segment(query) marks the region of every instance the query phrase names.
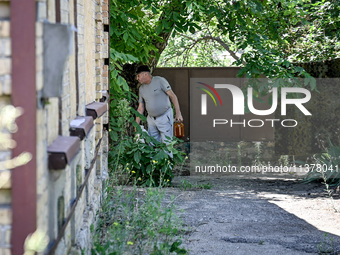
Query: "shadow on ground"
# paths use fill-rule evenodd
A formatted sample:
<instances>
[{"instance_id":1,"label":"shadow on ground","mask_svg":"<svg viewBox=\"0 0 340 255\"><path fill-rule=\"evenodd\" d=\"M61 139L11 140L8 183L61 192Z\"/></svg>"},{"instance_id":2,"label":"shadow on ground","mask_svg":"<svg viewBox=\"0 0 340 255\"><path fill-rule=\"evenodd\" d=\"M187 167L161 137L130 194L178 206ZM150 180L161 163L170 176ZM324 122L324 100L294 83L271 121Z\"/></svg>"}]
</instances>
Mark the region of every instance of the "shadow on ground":
<instances>
[{"instance_id":1,"label":"shadow on ground","mask_svg":"<svg viewBox=\"0 0 340 255\"><path fill-rule=\"evenodd\" d=\"M177 208L182 214L182 220L189 230L185 236L184 244L189 253L194 255L261 254L340 254L340 214L333 209L340 209L339 197L335 195L333 200L326 195L323 186L318 183L305 184L293 179L262 176L201 176L176 176L173 181L175 187L166 189L167 195L175 195ZM211 183L211 189L191 190L183 190L183 181L200 184Z\"/></svg>"}]
</instances>

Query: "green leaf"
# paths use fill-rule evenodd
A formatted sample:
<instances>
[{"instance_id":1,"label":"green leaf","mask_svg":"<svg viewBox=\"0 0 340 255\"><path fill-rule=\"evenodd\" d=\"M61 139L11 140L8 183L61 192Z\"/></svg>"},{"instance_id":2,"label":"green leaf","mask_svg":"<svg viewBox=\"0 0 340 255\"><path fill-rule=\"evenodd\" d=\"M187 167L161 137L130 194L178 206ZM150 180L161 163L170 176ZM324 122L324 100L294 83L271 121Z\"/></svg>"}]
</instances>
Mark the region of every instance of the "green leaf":
<instances>
[{"instance_id":1,"label":"green leaf","mask_svg":"<svg viewBox=\"0 0 340 255\"><path fill-rule=\"evenodd\" d=\"M146 169L146 173L151 174L152 170L152 166L153 165L149 164Z\"/></svg>"},{"instance_id":2,"label":"green leaf","mask_svg":"<svg viewBox=\"0 0 340 255\"><path fill-rule=\"evenodd\" d=\"M117 141L118 140L118 136L117 132L111 131L110 133L110 137L113 141Z\"/></svg>"},{"instance_id":3,"label":"green leaf","mask_svg":"<svg viewBox=\"0 0 340 255\"><path fill-rule=\"evenodd\" d=\"M162 24L159 24L156 28L155 32L156 30L156 34L160 34L163 28Z\"/></svg>"},{"instance_id":4,"label":"green leaf","mask_svg":"<svg viewBox=\"0 0 340 255\"><path fill-rule=\"evenodd\" d=\"M128 33L124 33L123 38L124 41L127 42L129 37Z\"/></svg>"},{"instance_id":5,"label":"green leaf","mask_svg":"<svg viewBox=\"0 0 340 255\"><path fill-rule=\"evenodd\" d=\"M237 12L240 8L240 2L237 1L237 2L233 4L233 7Z\"/></svg>"},{"instance_id":6,"label":"green leaf","mask_svg":"<svg viewBox=\"0 0 340 255\"><path fill-rule=\"evenodd\" d=\"M141 153L142 152L138 151L134 154L134 159L136 163L139 163L141 158Z\"/></svg>"},{"instance_id":7,"label":"green leaf","mask_svg":"<svg viewBox=\"0 0 340 255\"><path fill-rule=\"evenodd\" d=\"M157 9L153 6L152 7L152 12L153 14L157 14L158 13Z\"/></svg>"},{"instance_id":8,"label":"green leaf","mask_svg":"<svg viewBox=\"0 0 340 255\"><path fill-rule=\"evenodd\" d=\"M170 27L169 23L165 20L162 20L162 24L165 29L169 29Z\"/></svg>"},{"instance_id":9,"label":"green leaf","mask_svg":"<svg viewBox=\"0 0 340 255\"><path fill-rule=\"evenodd\" d=\"M118 76L117 82L119 86L122 86L125 91L129 91L129 88L127 82L120 76Z\"/></svg>"}]
</instances>

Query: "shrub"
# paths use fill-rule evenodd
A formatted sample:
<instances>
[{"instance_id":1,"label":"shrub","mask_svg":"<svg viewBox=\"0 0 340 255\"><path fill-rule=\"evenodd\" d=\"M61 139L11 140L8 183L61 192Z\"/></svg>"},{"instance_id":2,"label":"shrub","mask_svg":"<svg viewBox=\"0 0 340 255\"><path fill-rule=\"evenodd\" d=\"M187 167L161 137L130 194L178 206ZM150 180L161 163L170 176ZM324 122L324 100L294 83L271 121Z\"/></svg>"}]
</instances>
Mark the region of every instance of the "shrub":
<instances>
[{"instance_id":1,"label":"shrub","mask_svg":"<svg viewBox=\"0 0 340 255\"><path fill-rule=\"evenodd\" d=\"M174 147L180 140L174 137L170 139L168 144L161 143L151 137L145 132L141 128L134 120L133 113L145 120L145 117L141 115L135 110L131 108L128 100L123 99L119 101L111 103L112 115L110 121L110 133L111 145L109 153L109 167L112 171L119 172L123 175L126 175L128 180L139 185L153 186L166 185L170 184L173 176L172 170L177 163L183 162L182 152L179 151ZM135 127L137 132L135 137L129 135L126 129L130 126Z\"/></svg>"},{"instance_id":2,"label":"shrub","mask_svg":"<svg viewBox=\"0 0 340 255\"><path fill-rule=\"evenodd\" d=\"M163 186L171 183L173 176L172 170L176 164L183 161L182 153L173 147L178 141L174 139L168 144L158 142L147 134L143 132L140 134L140 138L125 137L120 141L118 145L111 147L109 154L110 161L113 162L112 171L118 171L118 169L122 169L127 174L130 181L132 181L138 185L155 186Z\"/></svg>"}]
</instances>

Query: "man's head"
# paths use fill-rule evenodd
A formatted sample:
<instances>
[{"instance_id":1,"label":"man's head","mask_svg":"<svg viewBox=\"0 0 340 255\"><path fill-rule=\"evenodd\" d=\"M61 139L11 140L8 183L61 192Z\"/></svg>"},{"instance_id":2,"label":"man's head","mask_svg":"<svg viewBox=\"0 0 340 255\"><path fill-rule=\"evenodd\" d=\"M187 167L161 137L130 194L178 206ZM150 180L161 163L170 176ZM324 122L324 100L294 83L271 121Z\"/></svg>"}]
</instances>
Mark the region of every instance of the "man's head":
<instances>
[{"instance_id":1,"label":"man's head","mask_svg":"<svg viewBox=\"0 0 340 255\"><path fill-rule=\"evenodd\" d=\"M149 67L146 65L142 65L138 67L136 73L136 79L142 84L149 84L151 81L151 76Z\"/></svg>"}]
</instances>

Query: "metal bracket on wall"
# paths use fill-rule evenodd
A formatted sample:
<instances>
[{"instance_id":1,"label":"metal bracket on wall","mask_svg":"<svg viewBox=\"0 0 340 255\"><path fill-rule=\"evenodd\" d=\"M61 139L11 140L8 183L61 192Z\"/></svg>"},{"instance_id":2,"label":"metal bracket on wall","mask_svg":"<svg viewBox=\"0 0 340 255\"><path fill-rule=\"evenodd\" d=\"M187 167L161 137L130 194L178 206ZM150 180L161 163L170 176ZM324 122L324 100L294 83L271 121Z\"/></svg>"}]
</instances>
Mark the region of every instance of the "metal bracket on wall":
<instances>
[{"instance_id":1,"label":"metal bracket on wall","mask_svg":"<svg viewBox=\"0 0 340 255\"><path fill-rule=\"evenodd\" d=\"M98 118L104 114L107 110L108 109L107 104L108 103L95 102L89 103L91 104L86 105L86 114L87 116L91 116L94 119Z\"/></svg>"},{"instance_id":2,"label":"metal bracket on wall","mask_svg":"<svg viewBox=\"0 0 340 255\"><path fill-rule=\"evenodd\" d=\"M65 169L67 164L69 164L72 160L78 153L80 150L80 142L78 137L71 136L69 137L64 136L60 136L47 148L48 154L48 165L50 170L61 170Z\"/></svg>"},{"instance_id":3,"label":"metal bracket on wall","mask_svg":"<svg viewBox=\"0 0 340 255\"><path fill-rule=\"evenodd\" d=\"M92 128L94 126L93 119L91 116L87 116L81 117L79 116L75 118L75 119L71 121L70 126L70 136L75 136L79 137L80 140L82 140L85 138Z\"/></svg>"},{"instance_id":4,"label":"metal bracket on wall","mask_svg":"<svg viewBox=\"0 0 340 255\"><path fill-rule=\"evenodd\" d=\"M83 183L80 187L76 198L73 203L68 216L65 219L64 224L58 234L58 236L56 240L52 240L49 245L48 251L45 253L48 255L53 255L59 243L62 239L64 235L65 231L75 212L75 210L80 198L82 197L82 194L85 188L88 183L89 178L93 168L94 168L101 144L102 140L101 138L96 145L95 155L91 163L91 166L85 170L86 175Z\"/></svg>"}]
</instances>

